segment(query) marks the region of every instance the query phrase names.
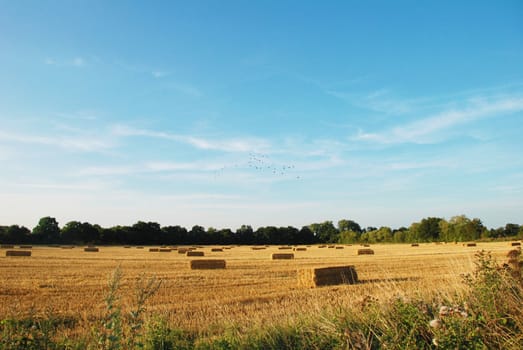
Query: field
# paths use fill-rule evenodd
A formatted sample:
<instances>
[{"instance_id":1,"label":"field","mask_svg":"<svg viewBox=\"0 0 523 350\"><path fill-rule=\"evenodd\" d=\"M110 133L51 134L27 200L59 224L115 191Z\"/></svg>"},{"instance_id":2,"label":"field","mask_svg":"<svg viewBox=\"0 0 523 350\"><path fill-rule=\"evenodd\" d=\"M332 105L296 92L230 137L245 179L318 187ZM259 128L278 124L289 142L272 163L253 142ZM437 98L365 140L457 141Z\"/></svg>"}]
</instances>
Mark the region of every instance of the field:
<instances>
[{"instance_id":1,"label":"field","mask_svg":"<svg viewBox=\"0 0 523 350\"><path fill-rule=\"evenodd\" d=\"M452 299L463 290L462 275L474 269L474 254L479 250L488 250L501 262L505 261L506 252L511 249L509 241L492 243L478 243L476 247L468 247L461 244L421 244L417 247L406 245L372 245L375 255L356 255L360 245L346 246L342 249L314 246L309 246L306 251L279 250L275 245L257 250L244 246L225 247L222 251L211 251L212 247L196 248L206 254L201 259L218 258L227 260L226 270L190 270L189 261L200 257L188 257L174 250L170 252L150 252L148 248L100 247L99 252L84 252L83 247L64 249L56 247L32 247L32 257L6 257L4 251L0 249L0 318L30 314L42 315L51 311L55 314L74 318L76 326L66 332L76 333L89 328L89 324L103 317L105 310L104 298L108 291L108 279L118 266L123 274L120 292L124 311L132 307L136 282L140 276L155 276L163 281L160 289L147 303L147 314L160 314L178 327L191 330L212 329L218 332L229 324L251 325L289 322L309 314L314 315L340 307L357 308L369 297L384 301L397 296L431 299L441 297ZM334 266L355 265L360 281L357 285L340 285L317 288L302 288L297 283L297 270L304 268ZM292 260L270 260L271 253L292 252L296 257Z\"/></svg>"}]
</instances>

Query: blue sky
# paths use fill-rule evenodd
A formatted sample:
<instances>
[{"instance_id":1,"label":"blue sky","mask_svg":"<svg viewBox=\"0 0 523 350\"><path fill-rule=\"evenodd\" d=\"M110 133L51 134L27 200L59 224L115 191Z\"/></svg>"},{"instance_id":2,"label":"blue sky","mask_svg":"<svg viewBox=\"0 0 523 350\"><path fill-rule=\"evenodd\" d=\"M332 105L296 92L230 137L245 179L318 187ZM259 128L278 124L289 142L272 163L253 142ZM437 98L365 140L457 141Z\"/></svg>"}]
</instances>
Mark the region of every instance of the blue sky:
<instances>
[{"instance_id":1,"label":"blue sky","mask_svg":"<svg viewBox=\"0 0 523 350\"><path fill-rule=\"evenodd\" d=\"M242 224L298 227L325 220L353 219L363 226L406 226L427 216L451 217L459 214L481 218L489 228L511 222L523 224L523 3L519 1L328 1L232 1L0 1L0 224L35 226L40 217L51 215L62 224L74 219L109 226L145 220L171 225L239 228Z\"/></svg>"}]
</instances>

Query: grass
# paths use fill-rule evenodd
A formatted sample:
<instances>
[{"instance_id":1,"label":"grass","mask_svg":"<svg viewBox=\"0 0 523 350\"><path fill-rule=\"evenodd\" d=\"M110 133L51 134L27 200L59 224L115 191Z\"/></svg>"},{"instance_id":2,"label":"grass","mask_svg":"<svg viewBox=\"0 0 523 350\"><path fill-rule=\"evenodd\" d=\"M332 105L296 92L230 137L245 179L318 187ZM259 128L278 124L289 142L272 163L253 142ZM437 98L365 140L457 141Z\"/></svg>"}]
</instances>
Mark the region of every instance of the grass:
<instances>
[{"instance_id":1,"label":"grass","mask_svg":"<svg viewBox=\"0 0 523 350\"><path fill-rule=\"evenodd\" d=\"M491 254L456 245L420 245L419 249L406 249L407 245L373 246L375 256L357 256L356 249L326 250L313 246L293 261L267 261L267 251L277 252L277 246L263 251L253 251L248 247L236 247L218 254L227 261L227 269L216 271L191 271L187 266L187 257L177 255L152 256L146 252L115 247L102 249L96 256L84 256L80 251L33 247L34 256L28 259L0 259L0 266L6 273L0 277L1 333L0 349L71 349L75 348L108 349L341 349L415 349L432 348L471 349L496 348L513 349L522 348L523 318L520 310L522 290L521 281L497 266L504 262L509 246L505 243L478 243L478 249L487 248ZM296 277L297 268L334 266L342 264L355 265L362 284L309 289L298 287ZM442 305L452 309L452 313L440 315ZM435 319L437 327L429 326Z\"/></svg>"}]
</instances>

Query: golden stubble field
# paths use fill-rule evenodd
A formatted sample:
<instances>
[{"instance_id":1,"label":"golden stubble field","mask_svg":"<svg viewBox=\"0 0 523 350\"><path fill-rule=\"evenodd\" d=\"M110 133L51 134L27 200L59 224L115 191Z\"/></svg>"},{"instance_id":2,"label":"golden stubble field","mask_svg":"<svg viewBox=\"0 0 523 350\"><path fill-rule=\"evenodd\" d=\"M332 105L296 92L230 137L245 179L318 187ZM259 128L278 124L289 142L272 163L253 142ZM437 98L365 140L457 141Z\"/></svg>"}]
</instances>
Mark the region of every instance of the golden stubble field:
<instances>
[{"instance_id":1,"label":"golden stubble field","mask_svg":"<svg viewBox=\"0 0 523 350\"><path fill-rule=\"evenodd\" d=\"M99 252L84 252L82 247L67 249L33 246L31 257L5 257L5 249L0 250L0 319L8 316L47 312L76 318L81 329L99 318L105 313L104 299L108 289L107 284L110 276L118 266L124 274L120 291L122 307L127 311L132 305L136 281L143 274L160 278L163 282L158 292L147 304L147 313L161 315L177 326L190 329L207 329L233 323L247 326L276 322L281 322L340 308L358 308L362 301L370 297L385 301L396 296L430 298L452 298L463 290L462 274L471 272L474 267L474 254L480 250L490 251L501 264L511 247L509 242L478 243L476 247L467 247L460 244L422 244L418 247L412 247L408 244L370 245L376 255L356 255L360 245L346 246L342 249L320 248L316 245L308 247L306 251L295 251L295 260L270 260L270 254L280 252L293 252L272 246L262 250L253 250L247 246L233 246L221 252L211 252L211 246L196 249L205 253L205 258L218 258L227 260L226 270L190 270L188 261L195 258L173 252L149 252L148 248L101 247ZM304 288L297 284L297 270L305 268L337 266L355 265L360 281L357 285L341 285L316 288Z\"/></svg>"}]
</instances>

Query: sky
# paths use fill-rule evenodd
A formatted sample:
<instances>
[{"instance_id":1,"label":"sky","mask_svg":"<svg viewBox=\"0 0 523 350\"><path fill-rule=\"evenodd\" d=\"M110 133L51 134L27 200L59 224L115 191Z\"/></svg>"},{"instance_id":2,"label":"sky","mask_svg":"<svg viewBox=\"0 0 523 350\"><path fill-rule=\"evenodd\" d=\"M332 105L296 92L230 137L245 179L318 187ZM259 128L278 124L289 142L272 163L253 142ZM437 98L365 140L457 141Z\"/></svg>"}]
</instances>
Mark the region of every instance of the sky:
<instances>
[{"instance_id":1,"label":"sky","mask_svg":"<svg viewBox=\"0 0 523 350\"><path fill-rule=\"evenodd\" d=\"M259 226L301 226L329 220L351 219L365 226L405 227L430 215L447 219L459 214L481 219L488 228L523 221L523 1L178 1L0 1L0 225L18 224L33 228L41 217L52 216L62 225L74 219L108 226L131 225L140 220L172 225L238 229L243 224Z\"/></svg>"}]
</instances>

